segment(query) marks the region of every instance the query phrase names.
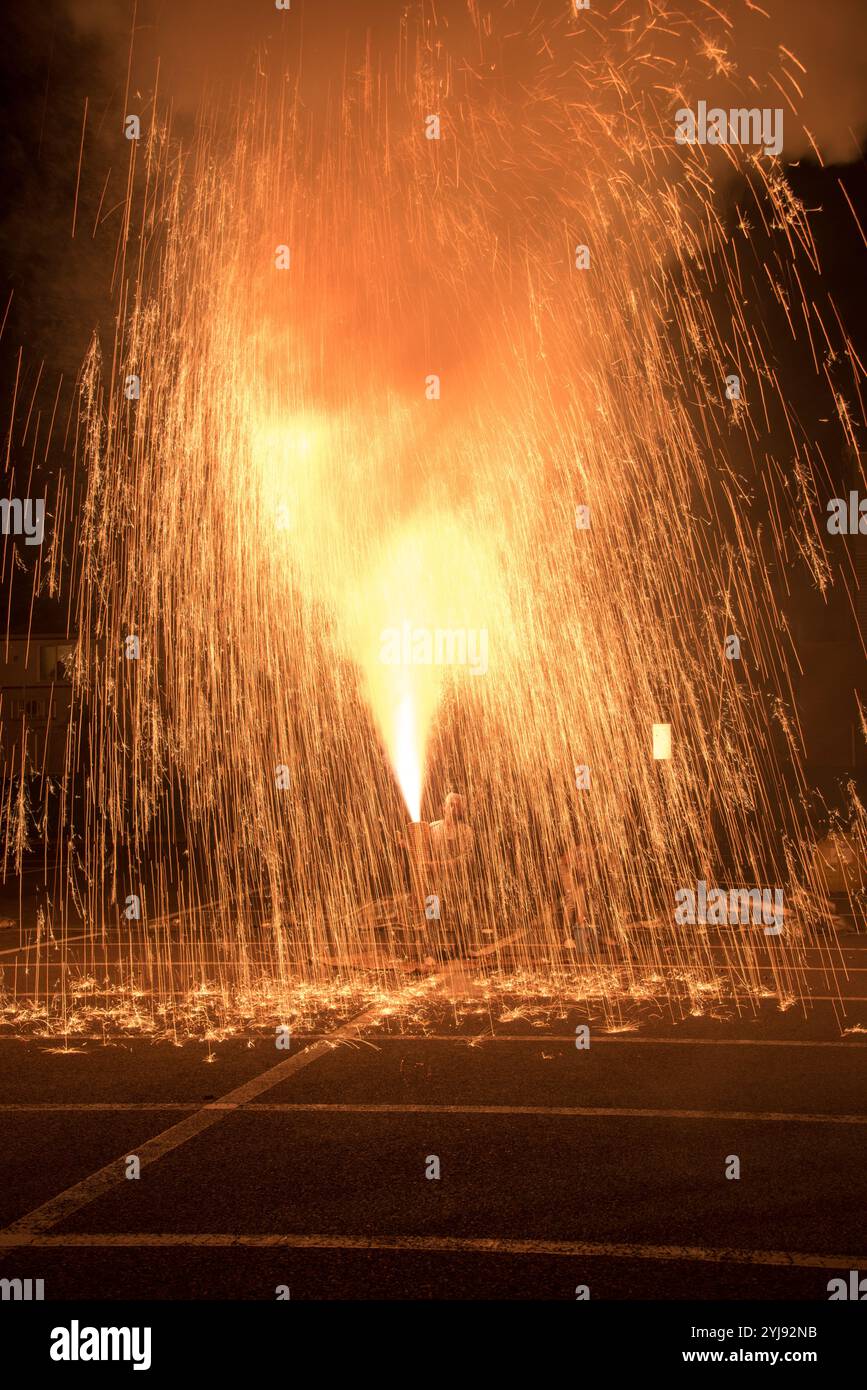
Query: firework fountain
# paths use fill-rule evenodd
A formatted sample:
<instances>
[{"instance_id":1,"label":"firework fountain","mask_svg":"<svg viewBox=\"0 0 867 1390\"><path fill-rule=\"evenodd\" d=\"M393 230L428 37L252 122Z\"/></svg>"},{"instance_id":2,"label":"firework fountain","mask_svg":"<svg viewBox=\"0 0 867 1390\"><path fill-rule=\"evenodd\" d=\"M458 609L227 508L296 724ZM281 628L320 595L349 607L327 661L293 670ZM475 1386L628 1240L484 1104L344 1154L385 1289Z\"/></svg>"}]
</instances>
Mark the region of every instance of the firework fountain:
<instances>
[{"instance_id":1,"label":"firework fountain","mask_svg":"<svg viewBox=\"0 0 867 1390\"><path fill-rule=\"evenodd\" d=\"M793 196L780 161L760 150L677 145L672 114L728 73L723 51L689 21L634 16L586 26L560 7L527 34L520 81L501 72L505 20L405 21L387 58L367 55L326 115L313 120L298 74L276 60L240 103L231 140L204 121L193 148L180 149L158 109L135 145L116 271L118 332L109 349L95 341L82 373L74 436L82 495L65 538L80 642L59 877L66 892L65 931L81 919L96 951L134 893L143 905L134 933L157 1012L178 986L161 957L185 961L183 989L213 988L232 1017L294 989L346 988L363 976L383 990L419 923L399 843L406 823L435 817L448 789L465 793L477 849L463 913L492 997L588 997L615 1019L628 999L677 996L682 1010L717 1002L725 974L734 1007L800 997L803 948L823 888L808 850L802 738L793 711L794 656L777 582L794 555L806 560L820 588L835 582L814 513L826 465L783 394L754 284L770 282L787 305L792 335L838 423L841 449L856 442L847 399L858 387L844 332L823 309L810 217ZM758 927L728 929L722 946L673 918L676 889L701 881L784 887L787 929L771 942ZM642 921L619 959L579 961L556 917L556 864L578 825L599 932ZM784 55L776 79L788 120L796 121L800 66ZM729 216L725 189L738 177L753 213ZM671 758L653 758L653 725L671 725ZM728 635L740 637L742 659L725 658Z\"/></svg>"}]
</instances>

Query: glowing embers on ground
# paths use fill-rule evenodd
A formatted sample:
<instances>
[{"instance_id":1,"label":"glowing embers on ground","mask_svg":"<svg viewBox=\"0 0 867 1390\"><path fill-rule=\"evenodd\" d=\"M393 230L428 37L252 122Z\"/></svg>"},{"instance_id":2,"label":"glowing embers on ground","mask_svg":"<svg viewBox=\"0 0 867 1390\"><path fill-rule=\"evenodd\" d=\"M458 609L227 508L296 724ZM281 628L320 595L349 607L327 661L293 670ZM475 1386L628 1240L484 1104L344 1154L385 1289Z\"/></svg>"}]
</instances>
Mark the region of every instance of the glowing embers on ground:
<instances>
[{"instance_id":1,"label":"glowing embers on ground","mask_svg":"<svg viewBox=\"0 0 867 1390\"><path fill-rule=\"evenodd\" d=\"M761 978L737 981L725 962L703 974L693 971L639 967L616 961L578 964L566 970L547 959L532 968L521 964L495 969L480 961L462 960L442 968L407 973L393 969L389 978L370 971L342 972L340 978L315 983L304 979L289 984L274 974L251 971L248 980L201 979L186 988L178 979L172 989L155 987L138 968L85 979L69 968L65 989L43 994L0 995L0 1036L64 1041L71 1050L76 1043L134 1037L155 1043L216 1042L243 1039L274 1045L275 1030L287 1031L294 1047L304 1038L334 1029L374 1006L381 1012L369 1028L416 1035L456 1029L472 1034L539 1029L556 1033L561 1022L577 1013L603 1032L639 1031L664 1019L676 1022L700 1017L721 1022L744 1016L759 1017L792 1009L794 996L779 993L770 970Z\"/></svg>"}]
</instances>

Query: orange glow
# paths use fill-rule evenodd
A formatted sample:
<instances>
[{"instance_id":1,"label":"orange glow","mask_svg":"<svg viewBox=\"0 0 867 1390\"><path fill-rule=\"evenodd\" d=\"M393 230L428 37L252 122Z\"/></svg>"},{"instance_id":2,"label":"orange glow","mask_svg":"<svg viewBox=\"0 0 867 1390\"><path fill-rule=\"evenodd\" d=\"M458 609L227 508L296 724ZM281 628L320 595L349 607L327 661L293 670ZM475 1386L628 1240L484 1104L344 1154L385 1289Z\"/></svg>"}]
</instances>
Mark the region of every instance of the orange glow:
<instances>
[{"instance_id":1,"label":"orange glow","mask_svg":"<svg viewBox=\"0 0 867 1390\"><path fill-rule=\"evenodd\" d=\"M415 712L411 693L407 693L401 700L396 711L394 723L395 729L394 747L391 756L398 782L412 821L417 823L421 818L422 774L421 755L416 734Z\"/></svg>"}]
</instances>

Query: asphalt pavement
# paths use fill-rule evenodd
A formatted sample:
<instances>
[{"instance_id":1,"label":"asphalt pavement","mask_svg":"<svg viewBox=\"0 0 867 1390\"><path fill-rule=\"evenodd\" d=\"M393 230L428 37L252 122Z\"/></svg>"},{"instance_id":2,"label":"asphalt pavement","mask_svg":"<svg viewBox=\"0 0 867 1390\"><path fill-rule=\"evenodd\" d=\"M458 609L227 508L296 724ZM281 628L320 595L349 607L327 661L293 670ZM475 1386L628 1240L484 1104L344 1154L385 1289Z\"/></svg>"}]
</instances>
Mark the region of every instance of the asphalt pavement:
<instances>
[{"instance_id":1,"label":"asphalt pavement","mask_svg":"<svg viewBox=\"0 0 867 1390\"><path fill-rule=\"evenodd\" d=\"M288 1053L264 1035L172 1043L120 1035L76 1040L19 1036L0 1040L0 1277L43 1278L47 1299L275 1299L282 1288L294 1299L572 1299L583 1285L594 1299L827 1299L827 1281L867 1263L867 938L853 934L840 943L847 973L841 997L831 998L824 951L816 953L809 1005L771 998L726 1018L645 1019L618 1031L591 1020L589 1048L575 1047L576 1027L588 1019L579 1007L540 1016L453 1009L448 980L430 983L430 1012L413 1010L412 1027L379 1007L310 1036L293 1035ZM133 1156L142 1164L139 1178L126 1177ZM13 945L3 964L25 964Z\"/></svg>"}]
</instances>

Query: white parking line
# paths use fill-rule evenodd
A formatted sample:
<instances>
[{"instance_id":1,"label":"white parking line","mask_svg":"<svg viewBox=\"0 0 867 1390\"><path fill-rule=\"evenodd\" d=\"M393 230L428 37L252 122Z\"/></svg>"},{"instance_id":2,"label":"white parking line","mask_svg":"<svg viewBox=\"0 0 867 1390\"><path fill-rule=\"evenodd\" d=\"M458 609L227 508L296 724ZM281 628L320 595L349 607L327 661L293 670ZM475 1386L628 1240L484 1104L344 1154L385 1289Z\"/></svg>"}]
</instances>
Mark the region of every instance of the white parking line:
<instances>
[{"instance_id":1,"label":"white parking line","mask_svg":"<svg viewBox=\"0 0 867 1390\"><path fill-rule=\"evenodd\" d=\"M0 951L0 957L20 955L37 949L41 946L48 955L50 942L44 940L26 945L21 944L17 947ZM87 939L86 935L81 935L57 942L58 948L62 945L65 949L65 946ZM52 968L58 968L59 962L50 962Z\"/></svg>"},{"instance_id":2,"label":"white parking line","mask_svg":"<svg viewBox=\"0 0 867 1390\"><path fill-rule=\"evenodd\" d=\"M666 1046L721 1046L827 1048L867 1051L867 1042L799 1039L683 1038L657 1037L628 1032L620 1035L605 1035L594 1032L592 1023L588 1023L592 1037L592 1047L603 1045L627 1045L642 1044ZM535 1034L378 1034L368 1035L367 1041L372 1044L387 1042L459 1042L471 1047L498 1042L544 1045L559 1043L575 1044L575 1034L548 1034L540 1032Z\"/></svg>"},{"instance_id":3,"label":"white parking line","mask_svg":"<svg viewBox=\"0 0 867 1390\"><path fill-rule=\"evenodd\" d=\"M229 1109L242 1105L276 1085L331 1051L336 1042L348 1038L381 1015L384 1004L380 1003L339 1027L335 1032L275 1065L221 1097L219 1101L205 1105L195 1113L147 1141L136 1150L142 1168L153 1163L223 1119ZM44 1232L76 1211L96 1200L124 1180L126 1155L122 1155L11 1224L0 1235L7 1235L18 1232Z\"/></svg>"},{"instance_id":4,"label":"white parking line","mask_svg":"<svg viewBox=\"0 0 867 1390\"><path fill-rule=\"evenodd\" d=\"M727 1122L747 1121L867 1126L867 1114L701 1110L641 1107L585 1107L451 1104L388 1102L370 1103L262 1102L246 1103L225 1101L208 1103L206 1109L244 1113L315 1113L391 1115L434 1114L584 1118L638 1118ZM194 1111L200 1109L200 1102L78 1103L18 1103L0 1104L0 1114L29 1113L76 1113Z\"/></svg>"},{"instance_id":5,"label":"white parking line","mask_svg":"<svg viewBox=\"0 0 867 1390\"><path fill-rule=\"evenodd\" d=\"M675 1261L844 1270L863 1268L867 1255L832 1255L782 1251L533 1239L469 1238L442 1236L376 1236L328 1234L148 1234L73 1234L51 1235L10 1229L0 1233L0 1248L78 1249L83 1248L227 1248L367 1251L558 1256L569 1258L598 1258L658 1261Z\"/></svg>"},{"instance_id":6,"label":"white parking line","mask_svg":"<svg viewBox=\"0 0 867 1390\"><path fill-rule=\"evenodd\" d=\"M820 1048L867 1052L867 1028L858 1031L866 1037L864 1042L857 1041L855 1034L848 1040L733 1038L678 1038L653 1036L627 1030L621 1034L607 1035L594 1032L594 1024L589 1022L593 1048L612 1045L747 1047ZM516 1043L543 1046L554 1044L575 1044L575 1034L547 1034L541 1031L530 1034L478 1034L368 1033L364 1039L344 1039L328 1033L292 1034L296 1042L314 1042L322 1038L341 1043L363 1041L368 1050L377 1050L381 1043L456 1043L472 1049L495 1043ZM43 1051L46 1037L12 1033L0 1037L0 1044L36 1045ZM155 1043L150 1037L124 1039L150 1049ZM79 1041L96 1044L102 1040L84 1035Z\"/></svg>"}]
</instances>

